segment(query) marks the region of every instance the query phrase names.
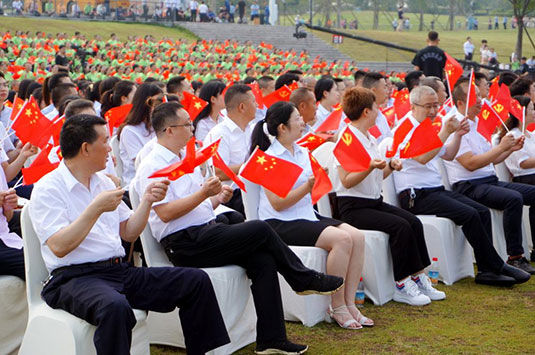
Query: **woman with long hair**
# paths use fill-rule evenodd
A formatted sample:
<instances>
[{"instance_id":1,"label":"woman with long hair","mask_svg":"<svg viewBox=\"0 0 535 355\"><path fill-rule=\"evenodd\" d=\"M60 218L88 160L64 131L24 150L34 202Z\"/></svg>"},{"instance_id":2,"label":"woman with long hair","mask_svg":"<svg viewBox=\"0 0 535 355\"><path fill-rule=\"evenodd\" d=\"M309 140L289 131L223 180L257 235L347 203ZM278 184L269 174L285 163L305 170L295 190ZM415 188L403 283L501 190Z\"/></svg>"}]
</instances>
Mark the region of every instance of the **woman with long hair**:
<instances>
[{"instance_id":1,"label":"woman with long hair","mask_svg":"<svg viewBox=\"0 0 535 355\"><path fill-rule=\"evenodd\" d=\"M123 80L118 82L114 85L113 89L104 92L101 98L101 115L104 116L109 109L127 104L131 104L137 88L135 83L131 81Z\"/></svg>"},{"instance_id":2,"label":"woman with long hair","mask_svg":"<svg viewBox=\"0 0 535 355\"><path fill-rule=\"evenodd\" d=\"M359 329L363 326L374 326L373 320L364 317L355 306L354 300L364 263L364 233L342 222L321 216L314 211L311 196L311 191L314 184L314 178L307 149L298 146L295 142L303 135L304 123L295 105L289 102L277 102L268 109L264 120L258 122L252 134L251 151L257 146L268 154L287 160L302 167L303 171L287 197L281 198L268 190L262 189L258 209L259 219L264 220L277 232L283 241L289 245L308 246L316 246L329 252L327 259L327 273L345 278L345 285L336 293L332 297L329 313L343 329ZM266 123L268 133L276 138L271 142L263 130Z\"/></svg>"},{"instance_id":3,"label":"woman with long hair","mask_svg":"<svg viewBox=\"0 0 535 355\"><path fill-rule=\"evenodd\" d=\"M209 103L198 115L194 120L195 136L198 141L203 141L210 130L223 119L223 118L219 112L225 108L224 95L222 94L226 87L224 83L218 80L212 80L203 85L200 91L200 98Z\"/></svg>"},{"instance_id":4,"label":"woman with long hair","mask_svg":"<svg viewBox=\"0 0 535 355\"><path fill-rule=\"evenodd\" d=\"M156 85L149 83L143 83L136 91L132 102L133 106L126 118L124 123L119 127L117 134L119 141L120 154L119 155L123 165L123 174L122 178L124 183L128 185L135 174L135 159L138 153L148 141L155 137L155 133L152 128L150 121L151 114L153 107L152 101L159 95L163 94L162 90Z\"/></svg>"},{"instance_id":5,"label":"woman with long hair","mask_svg":"<svg viewBox=\"0 0 535 355\"><path fill-rule=\"evenodd\" d=\"M329 77L325 77L318 80L315 85L314 92L318 106L316 116L316 120L312 128L315 130L319 127L332 112L335 105L339 104L340 100L340 93L337 86L335 81Z\"/></svg>"}]
</instances>

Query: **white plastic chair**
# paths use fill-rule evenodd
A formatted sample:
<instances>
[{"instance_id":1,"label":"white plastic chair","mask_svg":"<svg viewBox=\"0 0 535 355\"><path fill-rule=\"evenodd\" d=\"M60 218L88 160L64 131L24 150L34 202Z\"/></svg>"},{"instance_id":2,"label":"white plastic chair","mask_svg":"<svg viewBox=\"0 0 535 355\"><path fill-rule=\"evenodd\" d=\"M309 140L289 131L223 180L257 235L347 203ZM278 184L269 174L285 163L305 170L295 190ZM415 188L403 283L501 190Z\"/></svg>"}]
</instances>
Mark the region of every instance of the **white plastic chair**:
<instances>
[{"instance_id":1,"label":"white plastic chair","mask_svg":"<svg viewBox=\"0 0 535 355\"><path fill-rule=\"evenodd\" d=\"M228 266L203 269L210 277L217 299L231 342L212 351L208 354L229 354L255 341L256 337L256 315L250 291L250 282L245 273L244 269L238 266L232 265ZM149 338L151 344L159 344L185 348L185 342L177 310L167 313L162 313L150 311L148 317ZM141 235L141 240L147 264L151 267L173 267L163 248L152 235L149 224L148 223ZM133 208L136 209L139 204L139 197L133 181L129 191Z\"/></svg>"},{"instance_id":2,"label":"white plastic chair","mask_svg":"<svg viewBox=\"0 0 535 355\"><path fill-rule=\"evenodd\" d=\"M123 172L123 164L120 156L120 152L119 141L117 135L115 135L111 138L110 143L110 145L112 149L112 154L114 155L116 164L115 169L117 177L121 180L121 185L124 186L124 182L122 178Z\"/></svg>"},{"instance_id":3,"label":"white plastic chair","mask_svg":"<svg viewBox=\"0 0 535 355\"><path fill-rule=\"evenodd\" d=\"M40 244L31 222L28 210L29 204L22 209L21 224L23 234L26 277L26 287L29 310L28 325L22 343L19 354L24 355L33 355L37 354L44 355L92 355L96 353L93 341L93 337L96 327L77 317L65 311L58 309L53 309L47 305L41 297L42 283L49 275L41 255ZM146 311L134 310L137 322L132 332L131 354L150 354L146 319Z\"/></svg>"},{"instance_id":4,"label":"white plastic chair","mask_svg":"<svg viewBox=\"0 0 535 355\"><path fill-rule=\"evenodd\" d=\"M26 285L20 278L13 276L0 276L0 347L2 354L17 354L25 332L28 317L28 305L26 295Z\"/></svg>"},{"instance_id":5,"label":"white plastic chair","mask_svg":"<svg viewBox=\"0 0 535 355\"><path fill-rule=\"evenodd\" d=\"M279 273L279 280L284 311L285 320L290 321L299 321L306 326L311 327L324 320L329 320L326 312L330 303L330 296L316 295L298 296L291 288L284 278ZM298 256L306 267L322 272L326 272L327 251L317 247L289 246L292 251ZM247 192L241 191L246 216L247 220L258 220L258 206L261 186L242 178L246 188Z\"/></svg>"},{"instance_id":6,"label":"white plastic chair","mask_svg":"<svg viewBox=\"0 0 535 355\"><path fill-rule=\"evenodd\" d=\"M493 244L497 252L504 261L508 259L506 242L504 229L503 224L503 211L489 208L491 214L492 228L492 232ZM439 166L441 171L443 183L447 190L451 190L451 186L449 180L446 167L441 160ZM526 234L524 226L526 222L524 219L522 228L523 240L522 242L525 255L529 256L529 252L528 239ZM523 214L526 215L530 212L524 207ZM527 223L529 227L529 218ZM503 173L503 168L500 172Z\"/></svg>"},{"instance_id":7,"label":"white plastic chair","mask_svg":"<svg viewBox=\"0 0 535 355\"><path fill-rule=\"evenodd\" d=\"M395 288L395 282L393 272L393 265L389 243L389 236L385 233L379 231L367 230L362 230L365 235L365 258L362 276L366 296L376 305L382 305L392 300ZM313 153L314 156L323 167L327 167L331 181L338 178L337 168L334 163L334 158L333 151L335 144L331 142L327 142L316 149ZM324 195L317 203L319 213L324 216L332 217L332 212L328 195Z\"/></svg>"}]
</instances>

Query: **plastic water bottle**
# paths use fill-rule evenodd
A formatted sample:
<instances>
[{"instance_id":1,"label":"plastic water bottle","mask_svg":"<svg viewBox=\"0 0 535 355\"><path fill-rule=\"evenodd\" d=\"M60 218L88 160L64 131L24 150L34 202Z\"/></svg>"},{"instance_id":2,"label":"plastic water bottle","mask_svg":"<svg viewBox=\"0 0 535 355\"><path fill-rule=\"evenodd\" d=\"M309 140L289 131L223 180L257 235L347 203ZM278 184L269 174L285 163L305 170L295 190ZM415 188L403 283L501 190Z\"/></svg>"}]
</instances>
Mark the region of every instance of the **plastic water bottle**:
<instances>
[{"instance_id":1,"label":"plastic water bottle","mask_svg":"<svg viewBox=\"0 0 535 355\"><path fill-rule=\"evenodd\" d=\"M361 276L360 280L355 296L355 303L357 307L363 307L365 298L363 280Z\"/></svg>"},{"instance_id":2,"label":"plastic water bottle","mask_svg":"<svg viewBox=\"0 0 535 355\"><path fill-rule=\"evenodd\" d=\"M430 280L433 285L437 285L438 284L439 272L438 258L437 257L433 257L435 258L432 258L432 263L429 268L428 275Z\"/></svg>"}]
</instances>

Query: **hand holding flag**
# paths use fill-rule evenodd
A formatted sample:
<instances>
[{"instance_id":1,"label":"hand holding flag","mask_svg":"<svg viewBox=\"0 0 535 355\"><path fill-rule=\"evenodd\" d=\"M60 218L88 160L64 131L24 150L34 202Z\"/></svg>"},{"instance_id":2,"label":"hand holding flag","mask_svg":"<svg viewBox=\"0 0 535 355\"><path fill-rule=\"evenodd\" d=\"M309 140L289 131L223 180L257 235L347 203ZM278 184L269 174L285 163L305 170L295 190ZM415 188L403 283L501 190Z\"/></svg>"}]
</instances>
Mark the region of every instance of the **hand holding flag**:
<instances>
[{"instance_id":1,"label":"hand holding flag","mask_svg":"<svg viewBox=\"0 0 535 355\"><path fill-rule=\"evenodd\" d=\"M312 203L314 206L321 197L330 192L332 188L332 184L326 172L313 155L309 153L309 156L313 173L315 179L314 184L311 191Z\"/></svg>"},{"instance_id":2,"label":"hand holding flag","mask_svg":"<svg viewBox=\"0 0 535 355\"><path fill-rule=\"evenodd\" d=\"M370 164L371 159L367 151L359 140L351 131L349 127L346 127L342 133L333 151L335 156L345 170L349 172L360 172L368 169Z\"/></svg>"}]
</instances>

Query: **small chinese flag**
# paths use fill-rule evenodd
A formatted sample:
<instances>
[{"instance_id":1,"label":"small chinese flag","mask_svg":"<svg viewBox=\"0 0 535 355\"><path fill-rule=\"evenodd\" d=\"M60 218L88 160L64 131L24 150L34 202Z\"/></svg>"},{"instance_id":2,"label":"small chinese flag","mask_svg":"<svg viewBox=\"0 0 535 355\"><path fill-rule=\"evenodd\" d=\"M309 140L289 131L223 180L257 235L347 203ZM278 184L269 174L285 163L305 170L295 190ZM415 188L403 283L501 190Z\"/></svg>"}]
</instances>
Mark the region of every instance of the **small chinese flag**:
<instances>
[{"instance_id":1,"label":"small chinese flag","mask_svg":"<svg viewBox=\"0 0 535 355\"><path fill-rule=\"evenodd\" d=\"M22 107L13 123L12 128L16 133L17 136L23 144L28 143L28 142L43 149L46 145L43 141L47 142L48 139L44 140L42 138L50 129L52 122L45 117L41 112L38 105L33 96L32 95L28 102Z\"/></svg>"},{"instance_id":2,"label":"small chinese flag","mask_svg":"<svg viewBox=\"0 0 535 355\"><path fill-rule=\"evenodd\" d=\"M16 117L18 113L25 103L26 102L16 96L15 97L14 102L12 106L12 111L10 116L10 120L13 121Z\"/></svg>"},{"instance_id":3,"label":"small chinese flag","mask_svg":"<svg viewBox=\"0 0 535 355\"><path fill-rule=\"evenodd\" d=\"M252 182L262 186L280 197L285 198L291 190L303 170L302 168L295 164L285 160L266 154L257 147L242 169L240 176Z\"/></svg>"},{"instance_id":4,"label":"small chinese flag","mask_svg":"<svg viewBox=\"0 0 535 355\"><path fill-rule=\"evenodd\" d=\"M194 95L186 91L183 91L183 99L181 103L184 107L184 108L189 114L192 121L196 118L199 114L208 104L205 100L201 99Z\"/></svg>"},{"instance_id":5,"label":"small chinese flag","mask_svg":"<svg viewBox=\"0 0 535 355\"><path fill-rule=\"evenodd\" d=\"M256 102L259 109L263 109L264 105L263 98L261 91L257 82L255 82L251 84L248 84L249 88L250 86L255 97Z\"/></svg>"},{"instance_id":6,"label":"small chinese flag","mask_svg":"<svg viewBox=\"0 0 535 355\"><path fill-rule=\"evenodd\" d=\"M473 68L472 68L470 76L470 83L468 87L467 98L467 107L470 107L477 103L477 98L475 80L474 72Z\"/></svg>"},{"instance_id":7,"label":"small chinese flag","mask_svg":"<svg viewBox=\"0 0 535 355\"><path fill-rule=\"evenodd\" d=\"M197 160L195 154L195 137L192 137L188 142L186 146L186 155L184 159L178 162L172 164L166 167L156 171L148 177L151 178L163 177L173 181L187 174L192 173L197 165Z\"/></svg>"},{"instance_id":8,"label":"small chinese flag","mask_svg":"<svg viewBox=\"0 0 535 355\"><path fill-rule=\"evenodd\" d=\"M243 182L228 166L219 155L216 151L213 157L212 158L213 166L223 171L232 181L236 183L240 189L246 192L245 186Z\"/></svg>"},{"instance_id":9,"label":"small chinese flag","mask_svg":"<svg viewBox=\"0 0 535 355\"><path fill-rule=\"evenodd\" d=\"M411 137L405 146L400 152L400 158L410 158L418 156L426 153L434 149L441 147L443 143L439 137L434 127L430 118L426 118L414 131Z\"/></svg>"},{"instance_id":10,"label":"small chinese flag","mask_svg":"<svg viewBox=\"0 0 535 355\"><path fill-rule=\"evenodd\" d=\"M490 87L488 96L490 101L493 102L495 99L498 93L499 89L499 75L493 79Z\"/></svg>"},{"instance_id":11,"label":"small chinese flag","mask_svg":"<svg viewBox=\"0 0 535 355\"><path fill-rule=\"evenodd\" d=\"M495 97L495 103L491 106L504 122L508 119L508 117L512 99L509 88L503 83L499 88L497 93Z\"/></svg>"},{"instance_id":12,"label":"small chinese flag","mask_svg":"<svg viewBox=\"0 0 535 355\"><path fill-rule=\"evenodd\" d=\"M320 198L331 191L332 187L332 184L326 172L316 159L309 152L309 156L311 164L312 171L315 178L315 182L311 192L312 202L313 205L317 203Z\"/></svg>"},{"instance_id":13,"label":"small chinese flag","mask_svg":"<svg viewBox=\"0 0 535 355\"><path fill-rule=\"evenodd\" d=\"M494 111L490 105L485 101L484 101L482 105L482 109L478 116L479 120L478 119L477 132L480 133L487 141L491 142L491 137L495 131L498 126L500 125L501 121L498 115Z\"/></svg>"},{"instance_id":14,"label":"small chinese flag","mask_svg":"<svg viewBox=\"0 0 535 355\"><path fill-rule=\"evenodd\" d=\"M371 159L367 151L359 140L351 131L349 127L346 127L342 133L333 151L334 155L345 170L349 172L359 172L368 169L370 164Z\"/></svg>"},{"instance_id":15,"label":"small chinese flag","mask_svg":"<svg viewBox=\"0 0 535 355\"><path fill-rule=\"evenodd\" d=\"M21 169L23 177L23 185L30 185L35 183L39 180L45 175L54 170L59 164L62 159L61 153L58 146L53 146L52 144L48 144L38 155L29 167Z\"/></svg>"},{"instance_id":16,"label":"small chinese flag","mask_svg":"<svg viewBox=\"0 0 535 355\"><path fill-rule=\"evenodd\" d=\"M409 119L405 119L394 131L393 140L391 149L387 150L385 154L386 158L390 158L394 157L398 150L400 144L403 142L414 126Z\"/></svg>"},{"instance_id":17,"label":"small chinese flag","mask_svg":"<svg viewBox=\"0 0 535 355\"><path fill-rule=\"evenodd\" d=\"M521 122L525 121L524 120L524 107L515 99L511 99L510 104L509 113L511 114L515 117Z\"/></svg>"},{"instance_id":18,"label":"small chinese flag","mask_svg":"<svg viewBox=\"0 0 535 355\"><path fill-rule=\"evenodd\" d=\"M113 129L119 127L124 121L131 110L134 104L126 104L120 106L114 107L110 109L104 114L104 118L108 121L110 132L110 136L113 132Z\"/></svg>"},{"instance_id":19,"label":"small chinese flag","mask_svg":"<svg viewBox=\"0 0 535 355\"><path fill-rule=\"evenodd\" d=\"M293 81L289 86L288 84L288 88L292 91L293 91L299 88L299 86L297 82Z\"/></svg>"},{"instance_id":20,"label":"small chinese flag","mask_svg":"<svg viewBox=\"0 0 535 355\"><path fill-rule=\"evenodd\" d=\"M268 108L273 104L276 102L281 101L289 101L290 95L291 95L291 91L286 85L263 97L263 101L264 105Z\"/></svg>"},{"instance_id":21,"label":"small chinese flag","mask_svg":"<svg viewBox=\"0 0 535 355\"><path fill-rule=\"evenodd\" d=\"M409 93L408 89L405 88L401 90L396 92L394 99L395 99L394 104L394 108L396 115L398 119L402 119L410 110L411 105L410 107Z\"/></svg>"},{"instance_id":22,"label":"small chinese flag","mask_svg":"<svg viewBox=\"0 0 535 355\"><path fill-rule=\"evenodd\" d=\"M394 126L395 122L395 110L394 106L390 106L390 107L383 109L381 109L381 112L385 117L390 128L391 128Z\"/></svg>"},{"instance_id":23,"label":"small chinese flag","mask_svg":"<svg viewBox=\"0 0 535 355\"><path fill-rule=\"evenodd\" d=\"M322 132L337 131L340 125L340 124L342 117L343 112L341 106L332 111L322 124L315 130L318 132Z\"/></svg>"},{"instance_id":24,"label":"small chinese flag","mask_svg":"<svg viewBox=\"0 0 535 355\"><path fill-rule=\"evenodd\" d=\"M296 142L297 145L307 148L310 152L314 150L324 143L327 140L320 136L313 133L309 132L297 141Z\"/></svg>"},{"instance_id":25,"label":"small chinese flag","mask_svg":"<svg viewBox=\"0 0 535 355\"><path fill-rule=\"evenodd\" d=\"M217 153L221 139L220 137L219 139L207 146L196 152L195 162L195 166L198 166L202 164Z\"/></svg>"},{"instance_id":26,"label":"small chinese flag","mask_svg":"<svg viewBox=\"0 0 535 355\"><path fill-rule=\"evenodd\" d=\"M377 125L373 125L368 131L374 138L378 139L382 134Z\"/></svg>"},{"instance_id":27,"label":"small chinese flag","mask_svg":"<svg viewBox=\"0 0 535 355\"><path fill-rule=\"evenodd\" d=\"M445 71L450 88L450 92L453 92L453 89L457 80L461 77L463 73L463 69L461 65L452 57L446 53L445 52L446 58L446 63L444 67L444 71Z\"/></svg>"}]
</instances>

